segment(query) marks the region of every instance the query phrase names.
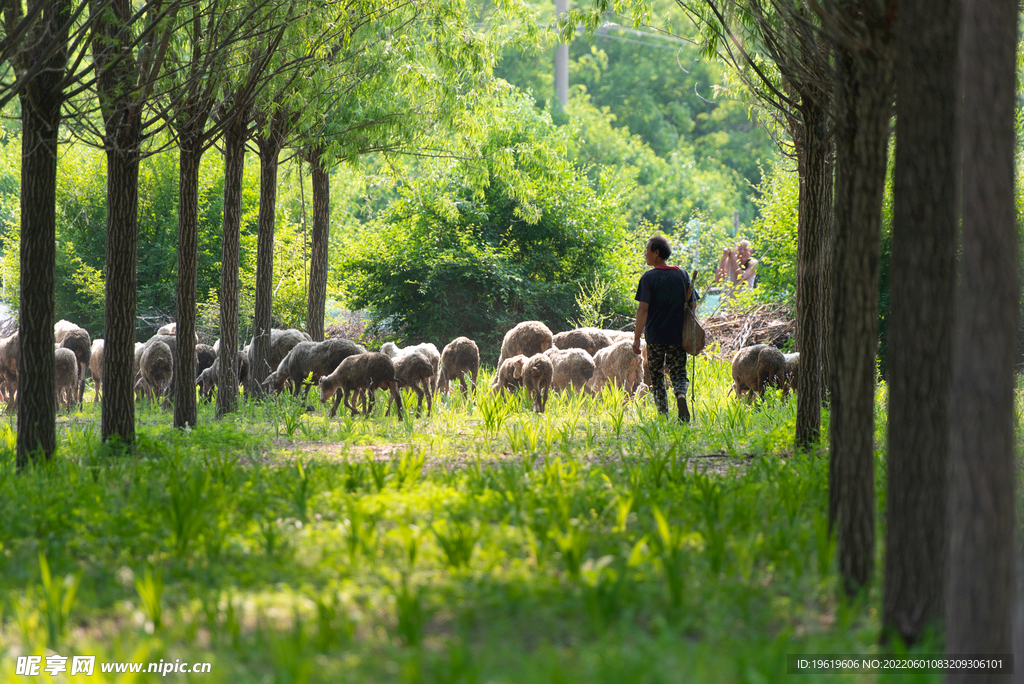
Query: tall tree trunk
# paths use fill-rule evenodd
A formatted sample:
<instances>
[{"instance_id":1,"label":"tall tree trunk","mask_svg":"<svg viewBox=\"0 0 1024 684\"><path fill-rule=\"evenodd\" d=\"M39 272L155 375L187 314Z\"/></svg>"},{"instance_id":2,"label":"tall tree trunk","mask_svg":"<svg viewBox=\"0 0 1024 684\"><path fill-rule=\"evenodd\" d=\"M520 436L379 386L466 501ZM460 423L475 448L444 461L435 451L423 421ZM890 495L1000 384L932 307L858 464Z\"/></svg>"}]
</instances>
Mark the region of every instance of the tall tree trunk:
<instances>
[{"instance_id":1,"label":"tall tree trunk","mask_svg":"<svg viewBox=\"0 0 1024 684\"><path fill-rule=\"evenodd\" d=\"M55 426L54 327L55 212L58 133L62 95L33 82L21 97L22 117L21 218L20 257L21 272L18 374L19 378L18 401L17 466L22 469L38 452L48 460L55 449L56 435Z\"/></svg>"},{"instance_id":2,"label":"tall tree trunk","mask_svg":"<svg viewBox=\"0 0 1024 684\"><path fill-rule=\"evenodd\" d=\"M315 150L309 158L312 174L313 214L311 237L311 248L306 329L314 341L323 341L327 287L330 204L329 175L323 164L322 150Z\"/></svg>"},{"instance_id":3,"label":"tall tree trunk","mask_svg":"<svg viewBox=\"0 0 1024 684\"><path fill-rule=\"evenodd\" d=\"M1017 3L1010 0L964 0L962 52L962 140L963 180L962 249L954 344L949 520L950 537L946 611L946 648L949 653L1003 654L1011 652L1010 621L1014 587L1015 512L1014 507L1014 352L1018 318L1018 244L1014 200L1014 118ZM954 673L946 680L951 683L1002 681L997 675Z\"/></svg>"},{"instance_id":4,"label":"tall tree trunk","mask_svg":"<svg viewBox=\"0 0 1024 684\"><path fill-rule=\"evenodd\" d=\"M262 383L270 373L276 369L269 366L272 319L273 277L273 262L275 231L276 198L279 157L283 138L278 116L274 116L268 131L259 135L257 139L261 167L260 180L260 201L257 226L257 250L254 331L250 357L250 392L259 396L263 391Z\"/></svg>"},{"instance_id":5,"label":"tall tree trunk","mask_svg":"<svg viewBox=\"0 0 1024 684\"><path fill-rule=\"evenodd\" d=\"M220 368L217 398L217 416L237 410L238 388L239 270L240 235L245 146L248 117L238 113L235 121L225 131L224 143L225 153L225 176L220 290L219 294L220 314L219 324L220 340Z\"/></svg>"},{"instance_id":6,"label":"tall tree trunk","mask_svg":"<svg viewBox=\"0 0 1024 684\"><path fill-rule=\"evenodd\" d=\"M898 56L896 137L889 360L888 485L883 620L883 641L896 634L907 644L914 644L928 625L941 621L948 535L946 517L949 440L949 399L954 303L953 292L958 221L956 200L958 172L956 119L960 0L904 0L899 9L897 43Z\"/></svg>"},{"instance_id":7,"label":"tall tree trunk","mask_svg":"<svg viewBox=\"0 0 1024 684\"><path fill-rule=\"evenodd\" d=\"M196 389L195 383L197 269L198 251L198 189L201 155L201 127L198 136L192 131L180 133L179 172L178 266L176 308L176 321L177 339L174 363L175 385L174 408L174 426L180 428L197 425Z\"/></svg>"},{"instance_id":8,"label":"tall tree trunk","mask_svg":"<svg viewBox=\"0 0 1024 684\"><path fill-rule=\"evenodd\" d=\"M853 596L868 582L873 570L875 538L874 445L874 398L882 199L884 190L894 77L892 28L883 17L871 22L862 13L858 19L866 24L861 51L853 53L840 43L837 47L837 77L836 112L837 117L836 258L836 284L833 326L836 373L832 391L831 436L831 457L836 470L832 479L837 488L837 510L839 565L846 592Z\"/></svg>"},{"instance_id":9,"label":"tall tree trunk","mask_svg":"<svg viewBox=\"0 0 1024 684\"><path fill-rule=\"evenodd\" d=\"M822 275L825 227L831 216L832 176L829 155L827 111L817 102L808 98L802 104L802 152L800 156L800 184L798 238L798 280L797 315L799 326L800 373L798 377L796 436L796 448L802 451L819 443L821 419L821 384L822 330L824 322Z\"/></svg>"},{"instance_id":10,"label":"tall tree trunk","mask_svg":"<svg viewBox=\"0 0 1024 684\"><path fill-rule=\"evenodd\" d=\"M64 94L60 84L66 72L68 32L62 28L70 11L68 0L37 0L28 4L27 11L32 12L39 2L45 2L42 14L12 61L21 73L45 59L46 67L27 84L20 96L22 125L20 270L19 356L18 361L18 428L16 442L16 467L21 470L37 454L49 459L56 448L55 420L54 334L53 325L55 302L55 210L58 136ZM7 25L15 25L22 17L20 4L9 3L2 9Z\"/></svg>"},{"instance_id":11,"label":"tall tree trunk","mask_svg":"<svg viewBox=\"0 0 1024 684\"><path fill-rule=\"evenodd\" d=\"M107 155L107 218L104 374L104 395L102 405L102 436L105 441L117 436L124 444L135 442L134 361L136 305L136 276L138 225L137 219L141 116L137 108L121 111L108 126Z\"/></svg>"}]
</instances>

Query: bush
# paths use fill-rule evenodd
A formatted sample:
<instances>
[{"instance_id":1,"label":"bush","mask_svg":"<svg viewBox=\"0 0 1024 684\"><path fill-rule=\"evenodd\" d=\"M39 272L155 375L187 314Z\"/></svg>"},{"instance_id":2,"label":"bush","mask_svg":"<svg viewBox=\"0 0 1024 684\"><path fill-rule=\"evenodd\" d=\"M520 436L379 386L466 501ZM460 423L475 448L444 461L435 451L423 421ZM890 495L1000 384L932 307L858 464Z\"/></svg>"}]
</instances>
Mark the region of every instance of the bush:
<instances>
[{"instance_id":1,"label":"bush","mask_svg":"<svg viewBox=\"0 0 1024 684\"><path fill-rule=\"evenodd\" d=\"M568 127L557 128L546 113L536 110L525 96L513 95L481 120L480 166L441 161L401 189L399 196L349 244L343 266L350 307L371 309L376 320L395 317L409 342L428 340L443 344L461 334L477 340L485 354L496 355L503 332L521 320L536 319L562 330L581 314L576 299L581 284L611 283L604 305L608 313L629 309L639 266L639 241L627 230L625 205L632 184L604 173L593 183L565 158L565 137L574 134Z\"/></svg>"}]
</instances>

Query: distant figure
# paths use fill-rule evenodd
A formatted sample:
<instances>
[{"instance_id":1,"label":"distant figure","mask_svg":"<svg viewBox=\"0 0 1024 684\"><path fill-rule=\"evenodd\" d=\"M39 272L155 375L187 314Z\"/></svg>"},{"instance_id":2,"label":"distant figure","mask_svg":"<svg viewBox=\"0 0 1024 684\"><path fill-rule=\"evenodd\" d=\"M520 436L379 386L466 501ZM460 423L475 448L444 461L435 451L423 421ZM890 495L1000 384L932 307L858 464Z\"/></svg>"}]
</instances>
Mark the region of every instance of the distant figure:
<instances>
[{"instance_id":1,"label":"distant figure","mask_svg":"<svg viewBox=\"0 0 1024 684\"><path fill-rule=\"evenodd\" d=\"M695 309L698 294L692 291L690 280L685 271L665 263L671 255L671 247L664 237L656 235L647 241L644 252L647 265L653 267L641 276L635 298L638 304L633 344L633 354L641 355L641 333L646 339L649 365L652 382L651 390L659 414L668 416L668 402L665 374L666 368L671 378L680 421L689 422L690 416L686 400L688 381L685 364L686 354L682 344L682 332L686 308ZM689 291L691 300L684 301Z\"/></svg>"},{"instance_id":2,"label":"distant figure","mask_svg":"<svg viewBox=\"0 0 1024 684\"><path fill-rule=\"evenodd\" d=\"M724 251L715 274L715 283L724 282L735 286L746 285L753 288L756 284L756 272L759 260L752 258L749 241L743 240L738 243L735 252L727 247Z\"/></svg>"}]
</instances>

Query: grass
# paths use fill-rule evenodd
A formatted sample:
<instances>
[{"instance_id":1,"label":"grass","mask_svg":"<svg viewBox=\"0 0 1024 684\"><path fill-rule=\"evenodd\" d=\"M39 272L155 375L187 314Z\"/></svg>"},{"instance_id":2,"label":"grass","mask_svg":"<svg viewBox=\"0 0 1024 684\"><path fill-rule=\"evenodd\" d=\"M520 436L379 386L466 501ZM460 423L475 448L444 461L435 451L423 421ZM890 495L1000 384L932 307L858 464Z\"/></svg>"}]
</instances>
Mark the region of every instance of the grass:
<instances>
[{"instance_id":1,"label":"grass","mask_svg":"<svg viewBox=\"0 0 1024 684\"><path fill-rule=\"evenodd\" d=\"M879 588L854 606L838 601L834 541L826 534L827 457L791 454L796 405L774 393L752 408L727 395L729 368L703 360L698 371L693 427L658 418L649 399L632 405L610 388L598 396L553 395L544 416L533 414L525 395L496 399L484 390L437 400L432 417L385 418L381 400L370 419L328 418L322 405L310 413L288 396L263 404L243 404L238 414L216 422L208 404L200 407L200 426L185 433L171 428L170 415L148 407L139 411L139 444L131 455L100 443L95 406L59 421L59 449L52 462L15 474L11 424L0 425L0 598L0 681L15 681L18 655L97 655L97 661L211 662L210 674L173 675L180 682L774 682L785 677L787 653L877 653ZM101 674L53 681L155 681L159 675ZM879 502L884 501L884 453L878 455ZM884 386L879 391L879 436L884 435ZM875 681L872 677L843 675L834 681Z\"/></svg>"}]
</instances>

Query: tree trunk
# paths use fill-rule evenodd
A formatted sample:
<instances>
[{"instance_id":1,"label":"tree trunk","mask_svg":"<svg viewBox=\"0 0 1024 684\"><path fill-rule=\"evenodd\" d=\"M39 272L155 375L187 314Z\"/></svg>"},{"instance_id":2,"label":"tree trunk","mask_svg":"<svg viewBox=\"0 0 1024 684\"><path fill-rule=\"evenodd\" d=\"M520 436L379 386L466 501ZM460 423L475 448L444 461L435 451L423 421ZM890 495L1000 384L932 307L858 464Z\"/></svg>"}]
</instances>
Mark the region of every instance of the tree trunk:
<instances>
[{"instance_id":1,"label":"tree trunk","mask_svg":"<svg viewBox=\"0 0 1024 684\"><path fill-rule=\"evenodd\" d=\"M137 108L121 113L108 127L107 181L106 306L105 310L104 391L102 406L102 436L105 441L117 436L124 444L135 442L134 366L136 303L136 289L138 185L141 117Z\"/></svg>"},{"instance_id":2,"label":"tree trunk","mask_svg":"<svg viewBox=\"0 0 1024 684\"><path fill-rule=\"evenodd\" d=\"M275 233L276 196L279 155L282 145L281 127L278 123L279 117L275 116L266 134L260 134L257 139L261 166L260 181L260 200L257 229L257 249L254 333L250 356L250 392L257 397L263 393L262 383L270 373L276 369L269 366L272 319L274 239Z\"/></svg>"},{"instance_id":3,"label":"tree trunk","mask_svg":"<svg viewBox=\"0 0 1024 684\"><path fill-rule=\"evenodd\" d=\"M177 339L174 363L175 386L174 403L174 427L181 428L197 425L196 387L195 382L197 269L198 251L198 186L202 150L200 136L184 131L180 140L179 167L178 266L176 308L176 323Z\"/></svg>"},{"instance_id":4,"label":"tree trunk","mask_svg":"<svg viewBox=\"0 0 1024 684\"><path fill-rule=\"evenodd\" d=\"M18 377L18 427L16 441L16 467L22 470L37 454L48 460L56 449L53 326L55 301L55 210L58 136L64 95L61 84L66 72L68 31L62 28L71 5L65 0L36 0L46 3L41 16L12 60L21 73L45 59L46 67L27 83L20 96L22 127L22 151L20 201L21 227L20 245L20 292ZM20 4L8 3L2 11L8 25L14 25L23 18ZM36 2L28 2L28 12L35 10Z\"/></svg>"},{"instance_id":5,"label":"tree trunk","mask_svg":"<svg viewBox=\"0 0 1024 684\"><path fill-rule=\"evenodd\" d=\"M892 261L894 265L890 287L888 468L887 520L883 612L883 641L896 634L907 644L914 644L927 626L941 621L948 535L946 523L950 371L952 365L953 293L958 222L956 198L958 173L956 114L958 86L958 29L961 13L960 0L906 0L899 8L896 141Z\"/></svg>"},{"instance_id":6,"label":"tree trunk","mask_svg":"<svg viewBox=\"0 0 1024 684\"><path fill-rule=\"evenodd\" d=\"M55 422L54 329L55 210L58 134L62 94L48 89L38 78L21 95L22 119L21 218L20 259L21 266L18 376L18 399L17 468L22 468L39 453L48 460L54 452L56 440Z\"/></svg>"},{"instance_id":7,"label":"tree trunk","mask_svg":"<svg viewBox=\"0 0 1024 684\"><path fill-rule=\"evenodd\" d=\"M808 99L803 103L802 124L798 241L798 281L797 316L799 323L800 374L798 379L796 437L796 450L806 450L819 442L821 419L821 375L822 329L824 322L822 274L825 226L831 214L832 175L828 155L829 150L827 113L823 107L813 100Z\"/></svg>"},{"instance_id":8,"label":"tree trunk","mask_svg":"<svg viewBox=\"0 0 1024 684\"><path fill-rule=\"evenodd\" d=\"M1014 117L1017 4L1009 0L965 0L962 26L962 128L963 194L961 267L954 338L949 505L950 542L946 607L946 648L948 653L1010 654L1011 607L1013 603L1015 530L1014 487L1014 350L1018 319L1018 247L1014 199ZM998 675L954 673L946 680L951 683L1002 681Z\"/></svg>"},{"instance_id":9,"label":"tree trunk","mask_svg":"<svg viewBox=\"0 0 1024 684\"><path fill-rule=\"evenodd\" d=\"M311 237L310 276L309 281L306 329L314 341L323 341L327 287L330 206L329 174L324 167L322 155L319 150L310 154L310 164L312 173L313 215Z\"/></svg>"},{"instance_id":10,"label":"tree trunk","mask_svg":"<svg viewBox=\"0 0 1024 684\"><path fill-rule=\"evenodd\" d=\"M236 411L238 399L238 383L239 269L240 235L247 116L239 114L235 122L225 130L224 144L225 152L225 176L220 290L219 294L220 314L219 326L220 338L220 367L217 397L217 417Z\"/></svg>"},{"instance_id":11,"label":"tree trunk","mask_svg":"<svg viewBox=\"0 0 1024 684\"><path fill-rule=\"evenodd\" d=\"M874 444L874 403L882 197L884 190L894 74L891 28L883 18L873 22L861 17L865 27L861 52L852 53L840 43L837 47L836 115L837 119L836 256L836 282L833 326L836 373L832 391L831 436L831 459L836 469L832 480L836 488L839 564L846 592L853 596L868 582L873 568L875 539Z\"/></svg>"}]
</instances>

